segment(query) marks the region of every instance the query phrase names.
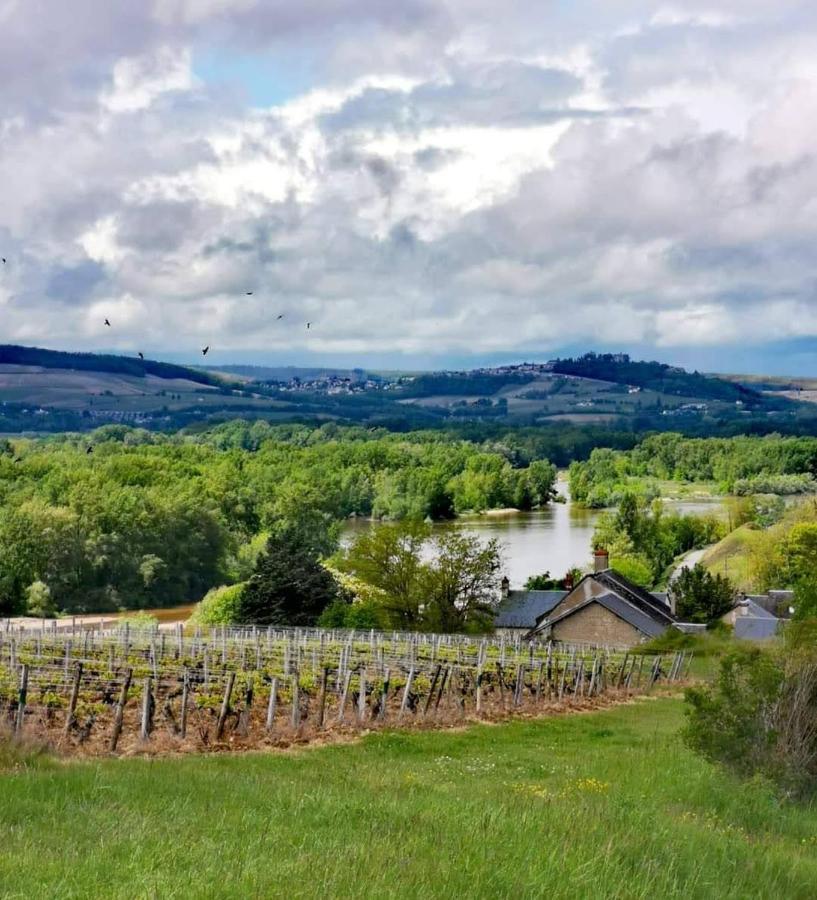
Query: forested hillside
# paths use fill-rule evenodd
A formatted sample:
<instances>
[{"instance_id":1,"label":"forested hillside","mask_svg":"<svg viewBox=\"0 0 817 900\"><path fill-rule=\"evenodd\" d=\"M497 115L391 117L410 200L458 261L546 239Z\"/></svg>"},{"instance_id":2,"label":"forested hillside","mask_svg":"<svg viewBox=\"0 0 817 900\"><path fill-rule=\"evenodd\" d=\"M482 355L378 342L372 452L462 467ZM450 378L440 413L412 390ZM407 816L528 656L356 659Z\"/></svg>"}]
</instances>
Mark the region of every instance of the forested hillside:
<instances>
[{"instance_id":1,"label":"forested hillside","mask_svg":"<svg viewBox=\"0 0 817 900\"><path fill-rule=\"evenodd\" d=\"M742 402L752 404L762 404L767 401L760 393L741 384L694 372L690 373L681 368L653 361L635 361L625 354L601 354L589 353L581 357L556 360L553 365L553 372L630 385L663 393L694 398Z\"/></svg>"},{"instance_id":2,"label":"forested hillside","mask_svg":"<svg viewBox=\"0 0 817 900\"><path fill-rule=\"evenodd\" d=\"M224 380L208 371L167 363L118 355L66 352L13 345L0 345L0 365L38 366L46 368L112 373L140 377L151 375L166 379L182 379L205 385L223 386Z\"/></svg>"},{"instance_id":3,"label":"forested hillside","mask_svg":"<svg viewBox=\"0 0 817 900\"><path fill-rule=\"evenodd\" d=\"M797 494L813 490L817 474L817 438L770 435L762 437L742 436L731 438L687 438L676 432L649 436L631 450L622 451L600 448L593 450L587 461L576 461L570 467L570 491L574 500L592 507L604 507L616 504L624 493L650 491L649 480L669 480L681 482L712 482L719 492L744 494L759 493Z\"/></svg>"},{"instance_id":4,"label":"forested hillside","mask_svg":"<svg viewBox=\"0 0 817 900\"><path fill-rule=\"evenodd\" d=\"M418 519L451 517L463 511L510 505L525 509L549 502L556 469L545 460L497 442L483 445L432 433L401 436L328 426L322 430L293 425L277 430L263 423L232 423L203 434L167 437L118 426L107 426L90 435L3 443L0 461L0 615L22 610L29 586L42 581L57 609L79 611L171 605L200 598L210 587L247 577L267 529L280 520L297 519L307 511L331 523L352 515Z\"/></svg>"}]
</instances>

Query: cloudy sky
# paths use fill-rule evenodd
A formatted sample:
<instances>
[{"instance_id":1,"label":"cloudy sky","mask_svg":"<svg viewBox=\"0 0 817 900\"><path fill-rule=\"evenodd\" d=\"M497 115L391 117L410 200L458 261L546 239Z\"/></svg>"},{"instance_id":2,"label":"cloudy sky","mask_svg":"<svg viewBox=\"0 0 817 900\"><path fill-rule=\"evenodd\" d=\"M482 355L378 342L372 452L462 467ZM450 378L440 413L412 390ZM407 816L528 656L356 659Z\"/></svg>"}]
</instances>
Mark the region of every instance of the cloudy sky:
<instances>
[{"instance_id":1,"label":"cloudy sky","mask_svg":"<svg viewBox=\"0 0 817 900\"><path fill-rule=\"evenodd\" d=\"M564 350L614 348L711 369L817 372L817 4L787 0L683 0L677 4L637 0L150 0L115 4L107 0L0 0L0 255L0 341L71 349L141 351L158 358L192 360L209 343L216 361L429 365L545 358Z\"/></svg>"}]
</instances>

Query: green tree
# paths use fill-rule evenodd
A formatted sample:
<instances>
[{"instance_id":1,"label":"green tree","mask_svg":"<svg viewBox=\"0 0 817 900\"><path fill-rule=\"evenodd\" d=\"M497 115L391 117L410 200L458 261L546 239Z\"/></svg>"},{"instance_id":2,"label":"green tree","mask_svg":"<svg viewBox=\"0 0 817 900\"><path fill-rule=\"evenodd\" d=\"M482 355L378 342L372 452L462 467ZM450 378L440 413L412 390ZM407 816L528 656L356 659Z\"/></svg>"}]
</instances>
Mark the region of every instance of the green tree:
<instances>
[{"instance_id":1,"label":"green tree","mask_svg":"<svg viewBox=\"0 0 817 900\"><path fill-rule=\"evenodd\" d=\"M544 506L552 499L557 476L557 470L555 466L546 460L533 460L526 471L532 493L534 505Z\"/></svg>"},{"instance_id":2,"label":"green tree","mask_svg":"<svg viewBox=\"0 0 817 900\"><path fill-rule=\"evenodd\" d=\"M734 588L728 579L719 574L712 575L704 566L699 564L692 568L684 567L670 586L669 592L675 608L676 616L685 621L700 623L713 624L734 606L737 596Z\"/></svg>"},{"instance_id":3,"label":"green tree","mask_svg":"<svg viewBox=\"0 0 817 900\"><path fill-rule=\"evenodd\" d=\"M423 626L424 580L423 546L431 534L431 529L423 524L410 523L401 525L383 525L370 529L359 535L340 562L341 569L379 590L383 598L382 603L392 627L407 630L417 630Z\"/></svg>"},{"instance_id":4,"label":"green tree","mask_svg":"<svg viewBox=\"0 0 817 900\"><path fill-rule=\"evenodd\" d=\"M237 621L248 624L294 626L314 626L324 609L340 596L341 590L333 575L322 565L308 537L298 528L278 528L270 535L265 553L259 559L254 573L242 591L237 610Z\"/></svg>"},{"instance_id":5,"label":"green tree","mask_svg":"<svg viewBox=\"0 0 817 900\"><path fill-rule=\"evenodd\" d=\"M427 566L424 580L426 603L424 617L430 630L445 632L482 631L490 628L495 607L499 599L498 590L502 561L499 542L494 539L484 543L478 537L456 531L450 531L437 535L432 542L432 560Z\"/></svg>"}]
</instances>

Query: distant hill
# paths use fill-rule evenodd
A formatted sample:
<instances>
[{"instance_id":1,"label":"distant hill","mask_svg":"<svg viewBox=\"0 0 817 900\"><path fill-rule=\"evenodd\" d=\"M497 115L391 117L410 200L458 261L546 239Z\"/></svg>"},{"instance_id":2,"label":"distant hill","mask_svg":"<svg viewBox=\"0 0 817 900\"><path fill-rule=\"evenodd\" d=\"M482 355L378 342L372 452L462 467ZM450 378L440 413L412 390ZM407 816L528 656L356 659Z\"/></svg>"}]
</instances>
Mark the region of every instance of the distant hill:
<instances>
[{"instance_id":1,"label":"distant hill","mask_svg":"<svg viewBox=\"0 0 817 900\"><path fill-rule=\"evenodd\" d=\"M0 365L36 366L41 368L107 373L137 377L153 376L165 379L181 379L200 384L218 387L224 383L217 375L210 372L168 363L116 355L67 352L13 345L0 345Z\"/></svg>"},{"instance_id":2,"label":"distant hill","mask_svg":"<svg viewBox=\"0 0 817 900\"><path fill-rule=\"evenodd\" d=\"M239 418L284 422L355 423L401 431L422 428L515 428L519 427L590 428L635 432L678 430L686 434L813 433L817 428L817 404L797 401L811 399L807 390L771 390L769 380L757 375L750 384L675 368L662 363L632 361L627 355L587 355L578 358L459 371L374 373L362 368L275 366L192 367L110 354L73 353L0 344L0 432L9 434L86 430L112 423L171 431Z\"/></svg>"},{"instance_id":3,"label":"distant hill","mask_svg":"<svg viewBox=\"0 0 817 900\"><path fill-rule=\"evenodd\" d=\"M601 354L589 353L578 358L558 359L552 362L552 371L559 374L569 375L634 386L664 394L708 400L755 402L762 402L762 394L743 384L696 372L689 373L683 369L654 361L634 361L626 354Z\"/></svg>"},{"instance_id":4,"label":"distant hill","mask_svg":"<svg viewBox=\"0 0 817 900\"><path fill-rule=\"evenodd\" d=\"M285 383L297 378L303 381L308 381L331 378L349 378L353 381L362 381L367 379L378 380L383 380L381 376L361 368L347 369L327 367L270 366L244 365L225 365L214 367L207 367L207 370L215 374L222 373L229 376L236 376L250 381L265 382L275 381Z\"/></svg>"}]
</instances>

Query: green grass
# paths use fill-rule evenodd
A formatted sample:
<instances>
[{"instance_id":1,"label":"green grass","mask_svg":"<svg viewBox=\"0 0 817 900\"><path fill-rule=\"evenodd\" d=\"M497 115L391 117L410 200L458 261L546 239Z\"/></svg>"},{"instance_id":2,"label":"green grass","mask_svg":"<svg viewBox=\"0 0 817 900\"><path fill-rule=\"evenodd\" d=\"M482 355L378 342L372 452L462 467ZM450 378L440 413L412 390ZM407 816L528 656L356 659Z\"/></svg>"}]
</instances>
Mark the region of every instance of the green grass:
<instances>
[{"instance_id":1,"label":"green grass","mask_svg":"<svg viewBox=\"0 0 817 900\"><path fill-rule=\"evenodd\" d=\"M7 898L388 897L725 898L814 897L817 886L817 810L780 805L765 785L737 783L684 750L676 735L682 720L680 701L660 698L600 713L445 732L372 734L356 744L281 754L43 763L0 776L0 896Z\"/></svg>"},{"instance_id":2,"label":"green grass","mask_svg":"<svg viewBox=\"0 0 817 900\"><path fill-rule=\"evenodd\" d=\"M749 525L743 525L733 531L707 551L702 560L703 565L712 573L726 576L737 589L749 592L754 588L750 564L751 558L752 539L757 533L757 529Z\"/></svg>"}]
</instances>

